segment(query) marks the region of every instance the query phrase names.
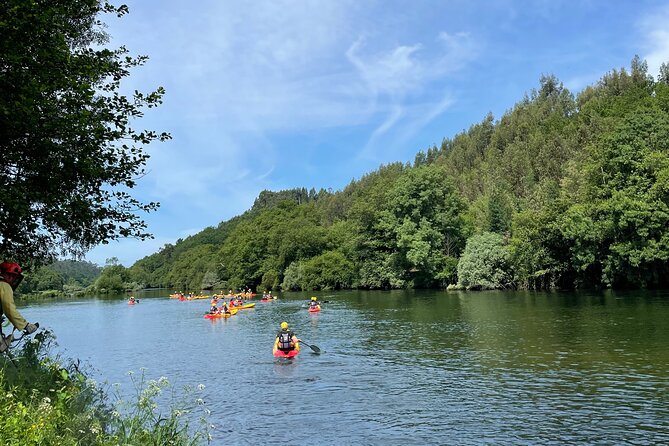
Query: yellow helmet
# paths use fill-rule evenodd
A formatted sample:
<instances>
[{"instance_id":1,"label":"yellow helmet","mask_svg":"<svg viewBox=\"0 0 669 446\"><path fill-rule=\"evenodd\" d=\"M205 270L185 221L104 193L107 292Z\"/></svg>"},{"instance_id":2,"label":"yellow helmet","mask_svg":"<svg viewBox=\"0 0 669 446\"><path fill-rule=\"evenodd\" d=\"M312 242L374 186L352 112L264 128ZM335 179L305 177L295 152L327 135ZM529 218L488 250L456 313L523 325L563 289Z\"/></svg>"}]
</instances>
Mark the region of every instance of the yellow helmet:
<instances>
[{"instance_id":1,"label":"yellow helmet","mask_svg":"<svg viewBox=\"0 0 669 446\"><path fill-rule=\"evenodd\" d=\"M282 322L280 326L282 330L284 330L288 329L288 323L286 322Z\"/></svg>"},{"instance_id":2,"label":"yellow helmet","mask_svg":"<svg viewBox=\"0 0 669 446\"><path fill-rule=\"evenodd\" d=\"M316 301L318 299L315 297L311 297L312 302L313 301Z\"/></svg>"}]
</instances>

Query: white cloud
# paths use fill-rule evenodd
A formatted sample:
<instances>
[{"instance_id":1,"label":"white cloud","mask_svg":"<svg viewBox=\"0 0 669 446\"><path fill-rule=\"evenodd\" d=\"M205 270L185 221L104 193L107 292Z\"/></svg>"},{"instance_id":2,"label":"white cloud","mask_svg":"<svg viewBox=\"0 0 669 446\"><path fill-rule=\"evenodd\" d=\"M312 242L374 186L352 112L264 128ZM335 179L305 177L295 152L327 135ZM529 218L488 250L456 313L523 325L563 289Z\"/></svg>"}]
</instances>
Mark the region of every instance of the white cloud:
<instances>
[{"instance_id":1,"label":"white cloud","mask_svg":"<svg viewBox=\"0 0 669 446\"><path fill-rule=\"evenodd\" d=\"M650 74L657 76L662 63L669 63L669 5L649 15L646 15L640 22L640 28L645 40L645 49L646 53L644 57L648 64Z\"/></svg>"},{"instance_id":2,"label":"white cloud","mask_svg":"<svg viewBox=\"0 0 669 446\"><path fill-rule=\"evenodd\" d=\"M347 57L356 68L369 87L373 94L388 94L394 97L401 96L413 90L419 86L424 76L422 72L424 68L414 55L422 48L420 44L409 46L399 46L385 52L364 56L360 54L364 45L364 39L360 38L346 52Z\"/></svg>"},{"instance_id":3,"label":"white cloud","mask_svg":"<svg viewBox=\"0 0 669 446\"><path fill-rule=\"evenodd\" d=\"M171 142L147 146L149 173L135 190L142 201L161 201L159 213L145 219L162 243L195 223L201 229L247 210L261 189L284 187L288 150L278 142L278 135L309 134L337 128L367 129L369 136L356 147L341 147L341 151L363 150L372 159L383 161L381 148L402 144L449 106L448 75L461 69L477 55L474 41L468 33L431 31L430 38L409 38L390 22L403 20L401 13L393 12L380 3L345 0L335 2L278 0L251 2L202 0L196 9L178 0L164 0L157 9L154 1L129 0L130 14L120 20L111 20L110 32L116 45L124 44L133 52L151 56L147 64L132 73L125 88L146 91L163 84L167 91L163 106L147 112L140 125L145 128L171 131L174 138ZM114 247L130 259L130 243L139 247L134 251L155 252L155 245L130 241ZM430 92L434 89L440 92L437 98Z\"/></svg>"}]
</instances>

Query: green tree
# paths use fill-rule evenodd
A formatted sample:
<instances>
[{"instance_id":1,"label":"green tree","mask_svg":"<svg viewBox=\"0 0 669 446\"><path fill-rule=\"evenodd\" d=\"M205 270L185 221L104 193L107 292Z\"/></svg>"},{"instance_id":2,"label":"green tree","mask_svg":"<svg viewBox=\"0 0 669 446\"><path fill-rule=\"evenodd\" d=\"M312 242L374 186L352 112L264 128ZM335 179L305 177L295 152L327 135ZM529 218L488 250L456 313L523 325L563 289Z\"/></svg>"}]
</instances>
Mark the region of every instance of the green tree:
<instances>
[{"instance_id":1,"label":"green tree","mask_svg":"<svg viewBox=\"0 0 669 446\"><path fill-rule=\"evenodd\" d=\"M472 236L468 241L458 264L458 273L459 285L467 289L501 289L509 286L512 282L510 259L510 254L502 236L498 234L486 232Z\"/></svg>"},{"instance_id":2,"label":"green tree","mask_svg":"<svg viewBox=\"0 0 669 446\"><path fill-rule=\"evenodd\" d=\"M591 158L583 166L584 179L578 197L564 196L564 200L574 200L560 220L560 229L571 252L571 262L581 271L593 273L585 277L587 285L601 281L610 286L656 286L669 283L669 198L669 114L656 107L650 108L643 107L630 113L610 132L590 149Z\"/></svg>"},{"instance_id":3,"label":"green tree","mask_svg":"<svg viewBox=\"0 0 669 446\"><path fill-rule=\"evenodd\" d=\"M300 280L300 286L303 290L324 289L333 289L350 288L355 274L353 263L346 259L340 252L332 251L327 251L304 262L302 273Z\"/></svg>"},{"instance_id":4,"label":"green tree","mask_svg":"<svg viewBox=\"0 0 669 446\"><path fill-rule=\"evenodd\" d=\"M33 292L51 290L62 291L65 281L62 275L49 266L45 266L38 268L27 276L21 286L20 291L28 293Z\"/></svg>"},{"instance_id":5,"label":"green tree","mask_svg":"<svg viewBox=\"0 0 669 446\"><path fill-rule=\"evenodd\" d=\"M304 270L302 263L297 261L291 263L286 269L284 273L284 278L281 287L283 291L291 291L300 290L304 280L303 276L304 274L303 270Z\"/></svg>"},{"instance_id":6,"label":"green tree","mask_svg":"<svg viewBox=\"0 0 669 446\"><path fill-rule=\"evenodd\" d=\"M0 127L0 187L3 192L3 205L0 211L0 253L7 257L46 263L59 254L81 255L96 245L123 237L149 238L146 225L137 213L155 210L158 203L142 203L129 193L143 174L147 156L141 145L169 138L168 134L134 128L134 120L143 116L143 109L159 105L164 92L162 88L146 94L136 91L129 97L121 93L121 82L133 68L143 64L148 58L130 56L125 48L109 49L104 47L109 40L99 16L105 13L124 14L128 9L96 0L67 0L39 1L8 0L0 2Z\"/></svg>"},{"instance_id":7,"label":"green tree","mask_svg":"<svg viewBox=\"0 0 669 446\"><path fill-rule=\"evenodd\" d=\"M93 287L99 292L113 293L114 292L122 292L129 287L128 283L129 277L127 269L122 265L109 262L109 261L114 259L108 259L107 266L102 271L100 275L96 280Z\"/></svg>"},{"instance_id":8,"label":"green tree","mask_svg":"<svg viewBox=\"0 0 669 446\"><path fill-rule=\"evenodd\" d=\"M388 206L381 214L381 218L377 225L379 232L386 238L386 246L391 247L396 255L393 263L404 272L400 274L418 286L431 286L437 272L443 271L447 257L457 257L464 241L464 222L462 214L465 208L465 204L441 167L432 165L412 169L407 171L388 192Z\"/></svg>"}]
</instances>

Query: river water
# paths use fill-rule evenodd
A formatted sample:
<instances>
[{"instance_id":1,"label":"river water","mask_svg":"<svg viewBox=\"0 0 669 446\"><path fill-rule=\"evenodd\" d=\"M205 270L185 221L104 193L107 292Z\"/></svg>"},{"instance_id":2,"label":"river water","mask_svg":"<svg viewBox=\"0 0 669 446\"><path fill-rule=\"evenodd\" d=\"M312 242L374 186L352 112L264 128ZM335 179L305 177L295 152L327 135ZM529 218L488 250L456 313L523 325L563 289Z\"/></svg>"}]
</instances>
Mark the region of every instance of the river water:
<instances>
[{"instance_id":1,"label":"river water","mask_svg":"<svg viewBox=\"0 0 669 446\"><path fill-rule=\"evenodd\" d=\"M669 444L669 292L583 293L482 292L462 293L423 291L290 293L273 302L261 303L228 319L206 320L202 316L209 306L209 300L179 302L168 298L165 290L136 294L141 303L129 307L123 297L34 303L20 309L26 318L54 331L61 352L89 363L97 380L131 389L129 370L153 380L165 375L175 387L205 385L204 399L212 429L213 445L244 444L402 444ZM318 356L306 347L293 361L274 359L270 350L280 322L287 321L299 337L324 351ZM309 314L304 305L312 294L327 302L320 313Z\"/></svg>"}]
</instances>

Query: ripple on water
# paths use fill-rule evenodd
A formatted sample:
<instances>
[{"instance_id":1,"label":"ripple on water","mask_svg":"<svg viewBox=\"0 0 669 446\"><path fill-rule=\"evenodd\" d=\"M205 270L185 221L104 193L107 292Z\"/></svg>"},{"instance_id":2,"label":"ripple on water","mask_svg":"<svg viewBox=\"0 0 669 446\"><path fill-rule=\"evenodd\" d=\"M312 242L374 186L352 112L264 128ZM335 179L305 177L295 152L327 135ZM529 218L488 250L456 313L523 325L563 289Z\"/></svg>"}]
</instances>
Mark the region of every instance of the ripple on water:
<instances>
[{"instance_id":1,"label":"ripple on water","mask_svg":"<svg viewBox=\"0 0 669 446\"><path fill-rule=\"evenodd\" d=\"M593 299L577 299L551 294L372 293L328 293L330 302L318 315L310 315L303 306L305 299L263 303L228 320L208 321L201 318L207 303L142 298L142 304L129 308L124 301L86 301L34 306L21 310L27 317L53 329L63 350L92 363L102 379L127 384L127 371L145 368L149 379L166 375L175 386L205 384L204 399L215 427L213 445L290 443L295 445L332 444L669 444L669 328L669 304L630 298L610 304ZM306 349L293 361L277 361L271 354L271 343L280 322L286 320L306 342L319 346L325 353L317 356Z\"/></svg>"}]
</instances>

